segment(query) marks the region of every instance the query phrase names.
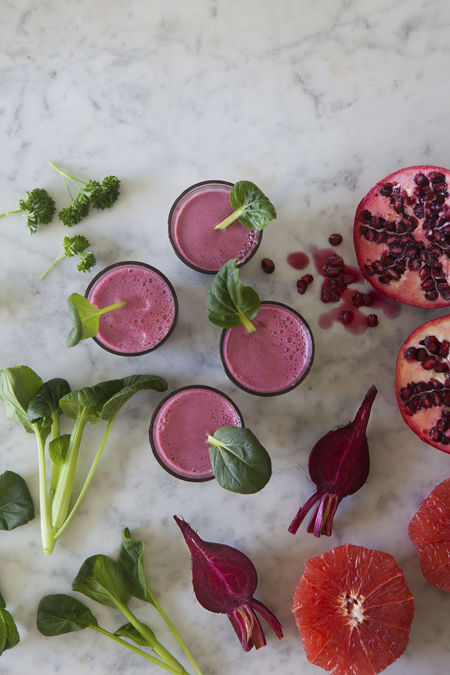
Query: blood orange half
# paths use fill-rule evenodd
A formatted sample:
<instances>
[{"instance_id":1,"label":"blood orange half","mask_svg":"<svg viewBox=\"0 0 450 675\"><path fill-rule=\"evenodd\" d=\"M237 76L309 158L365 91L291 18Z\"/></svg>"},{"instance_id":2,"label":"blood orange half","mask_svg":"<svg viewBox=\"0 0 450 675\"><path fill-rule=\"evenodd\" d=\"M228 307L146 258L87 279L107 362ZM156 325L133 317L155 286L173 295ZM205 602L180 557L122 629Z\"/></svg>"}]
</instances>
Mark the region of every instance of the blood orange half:
<instances>
[{"instance_id":1,"label":"blood orange half","mask_svg":"<svg viewBox=\"0 0 450 675\"><path fill-rule=\"evenodd\" d=\"M421 506L409 524L408 533L411 540L418 552L421 568L427 582L442 589L450 592L450 477L434 488L428 497L422 502Z\"/></svg>"},{"instance_id":2,"label":"blood orange half","mask_svg":"<svg viewBox=\"0 0 450 675\"><path fill-rule=\"evenodd\" d=\"M382 671L399 657L406 648L414 612L414 602L400 569L392 556L386 553L349 544L345 544L307 561L304 572L294 594L292 608L308 661L336 675L373 675Z\"/></svg>"}]
</instances>

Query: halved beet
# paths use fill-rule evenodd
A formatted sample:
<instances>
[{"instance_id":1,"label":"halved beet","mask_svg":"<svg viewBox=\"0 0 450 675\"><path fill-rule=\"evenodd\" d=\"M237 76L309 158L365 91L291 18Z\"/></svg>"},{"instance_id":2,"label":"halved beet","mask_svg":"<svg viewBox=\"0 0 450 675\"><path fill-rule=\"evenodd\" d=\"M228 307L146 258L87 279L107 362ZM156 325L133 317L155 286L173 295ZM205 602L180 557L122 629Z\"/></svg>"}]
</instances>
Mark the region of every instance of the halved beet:
<instances>
[{"instance_id":1,"label":"halved beet","mask_svg":"<svg viewBox=\"0 0 450 675\"><path fill-rule=\"evenodd\" d=\"M445 316L428 322L416 329L401 346L397 359L395 384L397 401L403 418L410 428L425 442L442 451L450 453L450 369L449 365L450 333L450 316Z\"/></svg>"},{"instance_id":2,"label":"halved beet","mask_svg":"<svg viewBox=\"0 0 450 675\"><path fill-rule=\"evenodd\" d=\"M361 201L356 211L354 227L354 245L359 266L364 276L375 288L394 300L419 307L444 307L450 305L450 199L448 187L450 183L450 170L433 166L413 166L396 171L376 184Z\"/></svg>"}]
</instances>

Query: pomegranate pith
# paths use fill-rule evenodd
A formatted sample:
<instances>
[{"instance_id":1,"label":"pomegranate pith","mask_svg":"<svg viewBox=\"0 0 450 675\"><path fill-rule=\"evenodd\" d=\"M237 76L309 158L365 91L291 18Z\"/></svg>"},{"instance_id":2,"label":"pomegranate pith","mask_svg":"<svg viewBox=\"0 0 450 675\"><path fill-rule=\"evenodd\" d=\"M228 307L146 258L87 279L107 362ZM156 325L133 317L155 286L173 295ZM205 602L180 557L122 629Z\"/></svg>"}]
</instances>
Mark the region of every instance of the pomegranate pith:
<instances>
[{"instance_id":1,"label":"pomegranate pith","mask_svg":"<svg viewBox=\"0 0 450 675\"><path fill-rule=\"evenodd\" d=\"M397 401L403 418L408 425L424 442L450 454L450 370L449 361L450 339L450 315L433 320L422 325L409 336L400 349L397 360L395 385Z\"/></svg>"},{"instance_id":2,"label":"pomegranate pith","mask_svg":"<svg viewBox=\"0 0 450 675\"><path fill-rule=\"evenodd\" d=\"M444 307L450 305L450 198L448 188L450 181L450 170L432 166L414 166L402 169L388 176L375 185L361 201L356 211L354 227L354 243L359 266L364 276L375 288L394 300L420 307Z\"/></svg>"}]
</instances>

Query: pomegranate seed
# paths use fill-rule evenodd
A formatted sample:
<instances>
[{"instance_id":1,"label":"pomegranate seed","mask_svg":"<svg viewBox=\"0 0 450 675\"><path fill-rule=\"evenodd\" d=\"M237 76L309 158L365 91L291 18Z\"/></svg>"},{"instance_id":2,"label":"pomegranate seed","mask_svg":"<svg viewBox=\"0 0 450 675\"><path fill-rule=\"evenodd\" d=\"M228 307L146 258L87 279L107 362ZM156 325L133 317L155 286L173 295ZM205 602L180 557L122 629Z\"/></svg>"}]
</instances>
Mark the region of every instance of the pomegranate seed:
<instances>
[{"instance_id":1,"label":"pomegranate seed","mask_svg":"<svg viewBox=\"0 0 450 675\"><path fill-rule=\"evenodd\" d=\"M437 337L433 335L429 335L431 336L427 336L424 340L420 341L420 344L423 344L431 354L438 354L440 350L441 344Z\"/></svg>"},{"instance_id":2,"label":"pomegranate seed","mask_svg":"<svg viewBox=\"0 0 450 675\"><path fill-rule=\"evenodd\" d=\"M418 361L422 361L428 357L428 353L427 353L426 349L422 348L418 348L416 351L416 360Z\"/></svg>"},{"instance_id":3,"label":"pomegranate seed","mask_svg":"<svg viewBox=\"0 0 450 675\"><path fill-rule=\"evenodd\" d=\"M354 306L359 307L363 304L363 295L359 292L355 292L352 296L352 297L351 301Z\"/></svg>"},{"instance_id":4,"label":"pomegranate seed","mask_svg":"<svg viewBox=\"0 0 450 675\"><path fill-rule=\"evenodd\" d=\"M375 298L372 292L368 292L368 293L362 295L362 297L363 303L362 301L363 306L367 306L368 307L373 305L375 300Z\"/></svg>"},{"instance_id":5,"label":"pomegranate seed","mask_svg":"<svg viewBox=\"0 0 450 675\"><path fill-rule=\"evenodd\" d=\"M412 362L417 360L416 355L416 351L417 351L415 347L410 347L406 349L404 353L404 357L408 362Z\"/></svg>"},{"instance_id":6,"label":"pomegranate seed","mask_svg":"<svg viewBox=\"0 0 450 675\"><path fill-rule=\"evenodd\" d=\"M376 314L369 314L367 317L367 323L368 327L376 327L378 324L378 318Z\"/></svg>"},{"instance_id":7,"label":"pomegranate seed","mask_svg":"<svg viewBox=\"0 0 450 675\"><path fill-rule=\"evenodd\" d=\"M267 258L263 258L261 262L261 266L263 271L268 274L272 274L274 271L275 267L274 263L271 259Z\"/></svg>"},{"instance_id":8,"label":"pomegranate seed","mask_svg":"<svg viewBox=\"0 0 450 675\"><path fill-rule=\"evenodd\" d=\"M307 288L307 284L301 279L299 279L296 284L298 293L303 295L305 292Z\"/></svg>"},{"instance_id":9,"label":"pomegranate seed","mask_svg":"<svg viewBox=\"0 0 450 675\"><path fill-rule=\"evenodd\" d=\"M313 277L311 274L305 274L301 279L302 281L308 285L311 284L314 278Z\"/></svg>"},{"instance_id":10,"label":"pomegranate seed","mask_svg":"<svg viewBox=\"0 0 450 675\"><path fill-rule=\"evenodd\" d=\"M354 316L353 312L349 311L344 311L339 314L339 321L344 325L348 325L353 322Z\"/></svg>"},{"instance_id":11,"label":"pomegranate seed","mask_svg":"<svg viewBox=\"0 0 450 675\"><path fill-rule=\"evenodd\" d=\"M343 238L341 234L336 233L331 235L330 236L328 240L330 244L334 246L338 246L342 242Z\"/></svg>"}]
</instances>

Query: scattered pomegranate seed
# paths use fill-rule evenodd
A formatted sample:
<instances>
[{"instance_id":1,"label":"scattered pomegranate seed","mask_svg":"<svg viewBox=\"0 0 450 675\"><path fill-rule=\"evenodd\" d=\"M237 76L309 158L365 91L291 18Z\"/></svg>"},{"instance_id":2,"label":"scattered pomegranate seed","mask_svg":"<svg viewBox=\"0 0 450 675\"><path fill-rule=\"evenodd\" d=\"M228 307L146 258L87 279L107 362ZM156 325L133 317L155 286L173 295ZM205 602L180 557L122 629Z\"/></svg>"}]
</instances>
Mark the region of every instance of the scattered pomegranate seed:
<instances>
[{"instance_id":1,"label":"scattered pomegranate seed","mask_svg":"<svg viewBox=\"0 0 450 675\"><path fill-rule=\"evenodd\" d=\"M271 259L267 258L263 258L261 262L261 266L264 272L268 274L272 274L274 271L275 267L274 263Z\"/></svg>"},{"instance_id":2,"label":"scattered pomegranate seed","mask_svg":"<svg viewBox=\"0 0 450 675\"><path fill-rule=\"evenodd\" d=\"M314 279L314 278L311 274L307 274L302 277L302 281L304 281L307 285L311 284Z\"/></svg>"},{"instance_id":3,"label":"scattered pomegranate seed","mask_svg":"<svg viewBox=\"0 0 450 675\"><path fill-rule=\"evenodd\" d=\"M354 316L353 312L349 311L344 311L339 314L339 321L344 325L348 325L353 322Z\"/></svg>"},{"instance_id":4,"label":"scattered pomegranate seed","mask_svg":"<svg viewBox=\"0 0 450 675\"><path fill-rule=\"evenodd\" d=\"M376 327L378 324L378 318L376 314L369 314L367 317L367 323L368 327Z\"/></svg>"},{"instance_id":5,"label":"scattered pomegranate seed","mask_svg":"<svg viewBox=\"0 0 450 675\"><path fill-rule=\"evenodd\" d=\"M305 292L307 288L307 284L302 280L304 279L299 279L296 284L298 293L303 295Z\"/></svg>"},{"instance_id":6,"label":"scattered pomegranate seed","mask_svg":"<svg viewBox=\"0 0 450 675\"><path fill-rule=\"evenodd\" d=\"M341 234L336 233L331 235L330 236L328 240L330 244L334 246L338 246L342 242L343 238Z\"/></svg>"}]
</instances>

